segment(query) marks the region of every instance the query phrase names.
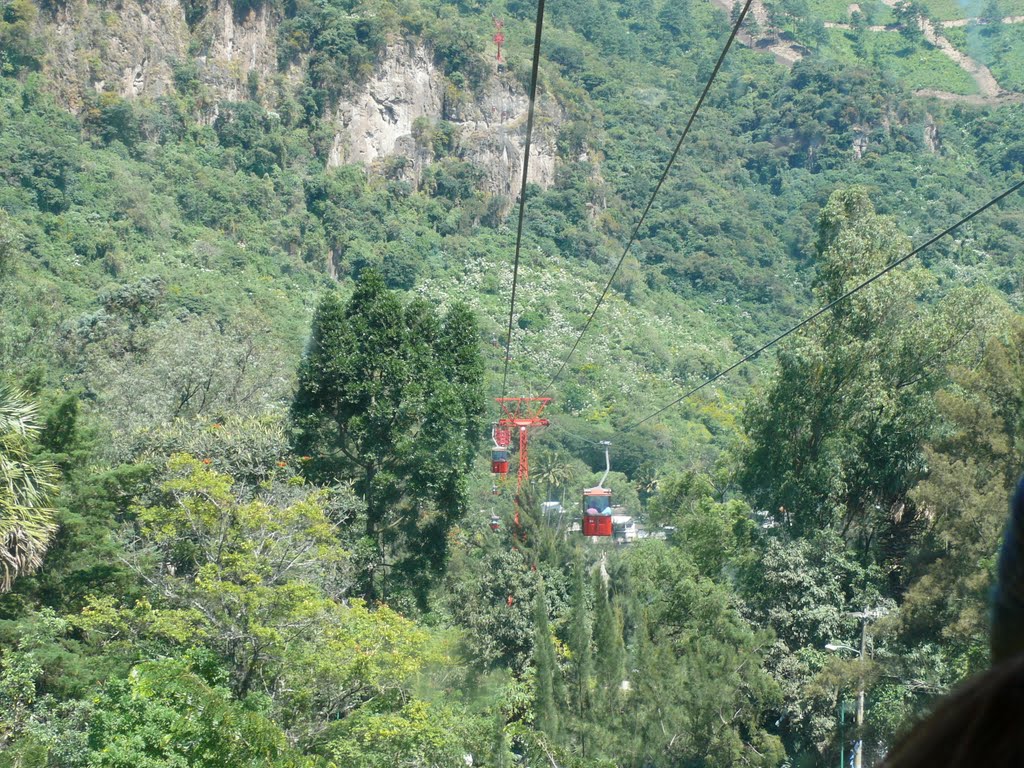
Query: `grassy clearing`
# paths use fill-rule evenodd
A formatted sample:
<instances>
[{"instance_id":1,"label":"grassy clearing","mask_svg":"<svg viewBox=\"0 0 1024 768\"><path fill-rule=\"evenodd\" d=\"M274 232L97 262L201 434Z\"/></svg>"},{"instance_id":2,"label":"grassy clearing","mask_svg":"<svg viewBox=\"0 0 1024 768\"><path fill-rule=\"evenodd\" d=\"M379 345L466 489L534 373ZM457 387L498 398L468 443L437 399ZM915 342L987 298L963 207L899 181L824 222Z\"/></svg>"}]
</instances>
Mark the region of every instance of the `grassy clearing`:
<instances>
[{"instance_id":1,"label":"grassy clearing","mask_svg":"<svg viewBox=\"0 0 1024 768\"><path fill-rule=\"evenodd\" d=\"M1024 92L1024 26L1020 25L1004 27L1002 38L1004 47L998 61L991 66L994 74L1003 87L1009 90Z\"/></svg>"},{"instance_id":2,"label":"grassy clearing","mask_svg":"<svg viewBox=\"0 0 1024 768\"><path fill-rule=\"evenodd\" d=\"M849 6L855 2L859 5L862 13L867 15L870 24L888 24L894 20L891 9L879 0L812 0L809 4L812 13L824 20L841 23L850 21Z\"/></svg>"},{"instance_id":3,"label":"grassy clearing","mask_svg":"<svg viewBox=\"0 0 1024 768\"><path fill-rule=\"evenodd\" d=\"M943 31L944 37L955 47L959 50L966 53L968 52L968 34L966 26L959 28L950 28Z\"/></svg>"},{"instance_id":4,"label":"grassy clearing","mask_svg":"<svg viewBox=\"0 0 1024 768\"><path fill-rule=\"evenodd\" d=\"M850 0L814 0L808 4L813 14L827 21L844 22L849 21L849 17L848 8L850 4Z\"/></svg>"},{"instance_id":5,"label":"grassy clearing","mask_svg":"<svg viewBox=\"0 0 1024 768\"><path fill-rule=\"evenodd\" d=\"M855 32L834 29L829 31L829 46L822 54L846 64L879 62L884 70L911 89L937 89L963 94L973 94L978 92L976 85L969 75L939 51L923 42L912 43L897 32L863 32L863 45L858 49Z\"/></svg>"},{"instance_id":6,"label":"grassy clearing","mask_svg":"<svg viewBox=\"0 0 1024 768\"><path fill-rule=\"evenodd\" d=\"M921 0L929 18L939 21L961 19L973 17L980 15L984 4L981 0Z\"/></svg>"},{"instance_id":7,"label":"grassy clearing","mask_svg":"<svg viewBox=\"0 0 1024 768\"><path fill-rule=\"evenodd\" d=\"M978 61L988 66L999 83L1005 89L1019 92L1024 91L1024 24L974 26L963 28L946 30L949 41L957 48Z\"/></svg>"}]
</instances>

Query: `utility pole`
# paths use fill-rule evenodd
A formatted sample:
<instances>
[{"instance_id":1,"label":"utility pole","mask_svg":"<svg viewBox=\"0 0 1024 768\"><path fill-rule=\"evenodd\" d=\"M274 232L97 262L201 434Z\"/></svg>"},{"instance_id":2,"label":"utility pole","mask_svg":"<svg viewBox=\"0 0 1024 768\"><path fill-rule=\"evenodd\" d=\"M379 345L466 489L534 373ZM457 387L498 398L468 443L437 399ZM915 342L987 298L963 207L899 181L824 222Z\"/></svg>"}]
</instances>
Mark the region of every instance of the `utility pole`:
<instances>
[{"instance_id":1,"label":"utility pole","mask_svg":"<svg viewBox=\"0 0 1024 768\"><path fill-rule=\"evenodd\" d=\"M860 650L846 645L830 643L824 645L826 649L832 651L844 650L859 655L859 674L856 715L856 731L857 737L853 747L854 768L863 768L863 738L862 734L865 708L865 677L867 656L866 639L866 633L868 621L886 615L887 609L881 607L848 614L848 615L862 620ZM841 731L840 756L841 765L843 760L844 734L843 726L845 717L844 702L840 701L840 727Z\"/></svg>"},{"instance_id":2,"label":"utility pole","mask_svg":"<svg viewBox=\"0 0 1024 768\"><path fill-rule=\"evenodd\" d=\"M846 768L845 763L845 699L842 692L840 692L840 753L839 768Z\"/></svg>"},{"instance_id":3,"label":"utility pole","mask_svg":"<svg viewBox=\"0 0 1024 768\"><path fill-rule=\"evenodd\" d=\"M859 688L856 715L857 739L854 746L854 768L862 768L862 758L863 748L862 731L864 716L865 693L864 666L866 662L866 630L869 613L865 610L862 616L862 629L859 660L860 668Z\"/></svg>"}]
</instances>

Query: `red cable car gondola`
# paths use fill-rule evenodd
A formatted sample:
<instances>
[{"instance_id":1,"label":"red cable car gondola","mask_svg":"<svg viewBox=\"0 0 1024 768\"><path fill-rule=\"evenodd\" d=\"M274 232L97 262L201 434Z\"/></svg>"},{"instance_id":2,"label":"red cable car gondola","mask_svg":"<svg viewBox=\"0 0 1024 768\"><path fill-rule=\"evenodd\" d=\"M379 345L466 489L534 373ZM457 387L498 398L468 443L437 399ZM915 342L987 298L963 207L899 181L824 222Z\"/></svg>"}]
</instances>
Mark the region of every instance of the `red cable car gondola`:
<instances>
[{"instance_id":1,"label":"red cable car gondola","mask_svg":"<svg viewBox=\"0 0 1024 768\"><path fill-rule=\"evenodd\" d=\"M507 447L504 448L496 447L491 450L492 468L492 473L503 477L508 474L509 466L509 451Z\"/></svg>"},{"instance_id":2,"label":"red cable car gondola","mask_svg":"<svg viewBox=\"0 0 1024 768\"><path fill-rule=\"evenodd\" d=\"M583 535L588 536L597 536L608 537L612 536L611 491L600 487L595 487L584 491Z\"/></svg>"},{"instance_id":3,"label":"red cable car gondola","mask_svg":"<svg viewBox=\"0 0 1024 768\"><path fill-rule=\"evenodd\" d=\"M603 441L605 447L606 463L606 470L597 486L583 491L583 506L582 532L586 536L611 537L613 532L612 527L612 517L611 490L603 487L605 481L610 471L610 460L609 447L610 443Z\"/></svg>"},{"instance_id":4,"label":"red cable car gondola","mask_svg":"<svg viewBox=\"0 0 1024 768\"><path fill-rule=\"evenodd\" d=\"M492 430L493 447L491 453L492 469L492 473L498 475L503 479L507 475L509 468L509 447L511 443L511 430L507 427L495 424Z\"/></svg>"}]
</instances>

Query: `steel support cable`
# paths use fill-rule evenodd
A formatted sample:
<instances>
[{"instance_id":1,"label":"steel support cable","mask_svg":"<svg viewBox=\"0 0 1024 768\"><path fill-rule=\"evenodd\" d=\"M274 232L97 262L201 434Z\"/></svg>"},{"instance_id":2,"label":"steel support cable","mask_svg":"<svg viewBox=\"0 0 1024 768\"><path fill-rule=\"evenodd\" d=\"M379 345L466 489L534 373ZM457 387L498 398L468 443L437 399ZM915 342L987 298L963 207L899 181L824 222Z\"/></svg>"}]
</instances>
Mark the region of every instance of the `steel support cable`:
<instances>
[{"instance_id":1,"label":"steel support cable","mask_svg":"<svg viewBox=\"0 0 1024 768\"><path fill-rule=\"evenodd\" d=\"M894 261L881 270L818 310L726 368L718 372L700 384L646 417L624 427L623 431L635 428L656 417L691 396L697 393L815 320L849 298L912 258L1005 198L1024 187L1023 179L1000 194L905 255Z\"/></svg>"},{"instance_id":2,"label":"steel support cable","mask_svg":"<svg viewBox=\"0 0 1024 768\"><path fill-rule=\"evenodd\" d=\"M607 295L647 216L676 159L696 117L736 37L744 19L754 0L746 0L723 48L712 72L700 95L664 170L631 234L629 239L606 285L585 324L557 371L544 388L541 395L545 395L551 387L561 376L583 337L587 332Z\"/></svg>"},{"instance_id":3,"label":"steel support cable","mask_svg":"<svg viewBox=\"0 0 1024 768\"><path fill-rule=\"evenodd\" d=\"M599 445L603 444L603 441L594 441L572 432L563 427L556 422L552 421L548 426L576 440L593 445Z\"/></svg>"},{"instance_id":4,"label":"steel support cable","mask_svg":"<svg viewBox=\"0 0 1024 768\"><path fill-rule=\"evenodd\" d=\"M529 95L528 115L524 148L524 155L513 269L509 317L505 348L505 356L501 393L502 399L506 396L516 295L526 200L529 162L534 120L536 93L538 77L545 0L539 0L536 17L534 47Z\"/></svg>"}]
</instances>

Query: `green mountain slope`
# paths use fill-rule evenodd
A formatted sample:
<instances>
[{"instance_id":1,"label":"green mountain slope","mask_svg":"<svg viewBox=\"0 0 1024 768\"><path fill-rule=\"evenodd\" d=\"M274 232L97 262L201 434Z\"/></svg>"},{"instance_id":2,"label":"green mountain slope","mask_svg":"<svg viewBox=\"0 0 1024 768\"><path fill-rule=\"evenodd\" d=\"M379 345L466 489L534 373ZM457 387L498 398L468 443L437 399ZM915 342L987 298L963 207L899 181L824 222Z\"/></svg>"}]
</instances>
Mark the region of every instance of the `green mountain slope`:
<instances>
[{"instance_id":1,"label":"green mountain slope","mask_svg":"<svg viewBox=\"0 0 1024 768\"><path fill-rule=\"evenodd\" d=\"M83 324L140 326L186 314L219 323L264 323L263 337L295 359L330 253L342 278L369 264L381 264L393 285L408 288L426 277L434 295L469 291L489 321L488 334L501 338L511 245L509 201L478 188L480 168L460 155L460 126L442 121L429 128L432 160L414 188L398 166L365 176L356 168L324 169L327 122L292 102L312 86L315 105L339 96L316 82L317 41L296 35L319 11L278 9L280 44L311 48L306 86L274 96L261 88L259 100L220 105L212 124L193 123L213 88L178 60L173 90L153 100L93 94L78 121L63 115L45 94L54 83L44 55L5 84L4 199L15 243L6 262L18 275L7 295L10 365L45 359L56 376L69 369L90 387L80 355L112 330L81 331ZM602 313L577 362L601 369L585 398L606 413L626 382L643 382L648 399L631 400L634 410L691 382L795 318L806 305L816 211L832 188L866 183L880 210L898 213L911 234L926 235L990 193L1017 164L1012 133L981 143L971 136L975 126L1011 126L1016 107L989 118L922 104L869 67L853 69L812 58L788 72L753 52L737 47L615 285L625 314ZM584 3L554 11L545 44L542 89L556 98L567 116L558 129L558 163L553 186L534 190L528 202L524 304L520 319L525 347L512 367L524 391L537 390L554 371L607 275L675 140L725 27L722 15L697 2L684 30L665 9ZM434 26L424 33L462 99L491 77L484 58L492 9L424 6L396 10L379 34L403 29L434 12L443 28L457 13L467 20L455 42L439 40ZM936 268L1013 290L1014 263L998 263L1018 249L1012 214L978 223L969 240L938 248L930 259ZM506 9L509 67L522 78L529 8ZM356 91L383 40L356 34L351 82L339 91ZM147 279L159 284L153 306L118 308L115 295ZM993 250L994 258L955 267L953 256ZM23 310L49 294L44 321ZM43 12L38 20L45 36L58 35ZM197 40L216 10L191 26Z\"/></svg>"},{"instance_id":2,"label":"green mountain slope","mask_svg":"<svg viewBox=\"0 0 1024 768\"><path fill-rule=\"evenodd\" d=\"M866 690L865 764L875 764L909 721L986 659L984 607L1008 491L1020 466L1022 295L1024 200L1011 197L787 344L635 430L628 427L1021 178L1024 108L1012 93L991 94L911 25L917 10L864 4L860 21L836 2L758 4L743 44L733 48L601 310L550 394L550 427L531 436L531 480L514 507L513 476L493 495L487 423L465 393L501 395L535 3L420 0L209 0L40 3L10 0L0 5L0 377L24 390L8 400L39 403L38 429L7 429L0 455L60 471L59 492L48 498L59 526L40 569L0 595L0 766L365 766L553 764L573 768L833 764L854 739L835 718ZM729 32L728 13L706 0L570 0L549 6L541 59L538 117L509 357L508 395L537 395L549 387L609 278ZM623 548L571 534L581 489L598 481L604 440L611 440L614 500L660 536ZM1014 26L989 35L987 24L941 28L1013 91ZM308 348L319 355L303 380L302 443L294 430L296 371ZM850 662L826 651L866 636L878 654ZM496 62L495 19L503 21L503 67ZM927 16L952 16L951 6L926 3ZM310 340L316 307L331 308ZM388 287L359 279L372 267Z\"/></svg>"}]
</instances>

